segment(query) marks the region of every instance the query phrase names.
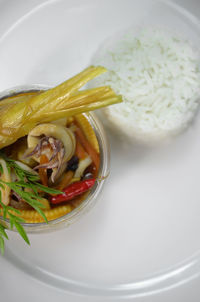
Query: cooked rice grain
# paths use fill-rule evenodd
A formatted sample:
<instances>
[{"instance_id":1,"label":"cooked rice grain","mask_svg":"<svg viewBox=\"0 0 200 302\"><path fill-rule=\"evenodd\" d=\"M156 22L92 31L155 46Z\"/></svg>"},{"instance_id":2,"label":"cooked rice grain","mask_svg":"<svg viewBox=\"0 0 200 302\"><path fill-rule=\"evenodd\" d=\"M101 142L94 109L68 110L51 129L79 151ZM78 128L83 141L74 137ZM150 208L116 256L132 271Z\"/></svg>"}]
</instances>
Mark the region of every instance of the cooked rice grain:
<instances>
[{"instance_id":1,"label":"cooked rice grain","mask_svg":"<svg viewBox=\"0 0 200 302\"><path fill-rule=\"evenodd\" d=\"M199 105L200 87L200 79L199 56L186 40L185 41L167 32L155 29L145 29L136 36L129 33L106 49L100 51L94 61L95 64L102 65L106 67L109 71L93 81L93 85L110 85L117 93L122 94L124 102L120 104L114 105L104 110L110 122L124 133L131 137L134 137L140 140L156 140L170 135L174 135L186 128L188 124L193 118Z\"/></svg>"}]
</instances>

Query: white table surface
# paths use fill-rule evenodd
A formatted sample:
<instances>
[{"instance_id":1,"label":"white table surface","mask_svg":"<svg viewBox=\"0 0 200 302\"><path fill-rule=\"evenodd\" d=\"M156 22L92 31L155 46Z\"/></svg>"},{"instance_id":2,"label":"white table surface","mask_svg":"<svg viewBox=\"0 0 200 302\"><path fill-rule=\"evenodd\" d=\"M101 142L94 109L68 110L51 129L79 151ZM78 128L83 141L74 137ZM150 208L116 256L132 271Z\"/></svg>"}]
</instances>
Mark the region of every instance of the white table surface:
<instances>
[{"instance_id":1,"label":"white table surface","mask_svg":"<svg viewBox=\"0 0 200 302\"><path fill-rule=\"evenodd\" d=\"M24 279L24 273L18 270L10 264L6 262L0 268L0 296L5 299L1 302L25 301L29 301L31 296L36 301L61 302L93 302L94 298L90 297L83 297L71 294L67 294L61 291L55 291L54 288L42 284L34 280L31 280L27 275ZM173 301L180 302L184 301L193 302L200 302L200 278L197 278L181 286L166 292L146 297L133 299L133 301L151 302L166 302ZM41 0L0 0L0 9L4 16L0 21L0 38L3 33L9 29L11 25L15 22L22 16L36 6L49 1ZM199 18L200 18L200 0L173 0L178 4L184 7ZM16 278L21 278L23 275L23 283L21 288L16 288L12 292L12 289L15 285ZM5 270L10 277L9 280L5 280L2 275ZM109 299L100 298L96 298L95 297L95 302L109 301ZM18 6L14 5L14 10L12 4L18 2Z\"/></svg>"}]
</instances>

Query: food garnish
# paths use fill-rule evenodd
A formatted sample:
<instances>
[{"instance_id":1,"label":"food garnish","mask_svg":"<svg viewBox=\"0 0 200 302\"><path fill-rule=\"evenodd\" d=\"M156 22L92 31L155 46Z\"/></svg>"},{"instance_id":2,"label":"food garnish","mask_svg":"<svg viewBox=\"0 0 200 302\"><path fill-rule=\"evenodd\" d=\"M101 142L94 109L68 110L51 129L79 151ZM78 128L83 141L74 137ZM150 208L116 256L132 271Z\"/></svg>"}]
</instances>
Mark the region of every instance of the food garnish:
<instances>
[{"instance_id":1,"label":"food garnish","mask_svg":"<svg viewBox=\"0 0 200 302\"><path fill-rule=\"evenodd\" d=\"M97 67L91 66L72 78L54 88L48 90L27 99L25 98L19 100L4 102L2 106L0 102L0 149L13 143L18 139L28 134L37 124L46 123L72 116L85 112L93 110L116 103L121 102L121 97L116 95L114 91L109 86L105 86L81 91L78 90L90 80L106 71L106 69L102 67Z\"/></svg>"},{"instance_id":2,"label":"food garnish","mask_svg":"<svg viewBox=\"0 0 200 302\"><path fill-rule=\"evenodd\" d=\"M96 180L94 179L88 179L78 182L76 182L68 186L64 189L62 194L59 194L51 198L51 203L54 204L58 204L65 201L68 201L81 194L87 191L94 186Z\"/></svg>"},{"instance_id":3,"label":"food garnish","mask_svg":"<svg viewBox=\"0 0 200 302\"><path fill-rule=\"evenodd\" d=\"M0 250L4 253L4 242L8 237L6 230L9 223L11 229L16 229L26 243L30 243L22 223L34 223L47 222L61 217L72 211L85 197L94 186L97 180L100 163L100 158L98 141L95 133L87 118L82 113L116 103L121 102L121 98L108 86L79 91L87 82L105 71L105 68L91 66L72 78L56 87L46 91L23 93L3 99L0 103L0 208Z\"/></svg>"},{"instance_id":4,"label":"food garnish","mask_svg":"<svg viewBox=\"0 0 200 302\"><path fill-rule=\"evenodd\" d=\"M9 188L9 191L17 195L19 199L21 199L28 204L38 212L43 218L45 222L49 222L48 221L42 209L45 208L44 204L42 203L43 199L37 192L40 191L51 194L57 194L61 193L60 191L44 186L39 183L39 175L36 174L24 169L15 161L9 158L2 152L0 152L0 158L1 156L0 165L1 172L0 187L0 213L4 219L8 218L9 220L11 229L16 228L18 232L25 241L29 244L29 240L25 231L20 223L25 221L21 216L21 212L17 209L9 205L6 199L5 203L5 196L4 192ZM8 239L5 229L6 229L5 225L0 221L0 248L3 254L4 250L4 238ZM4 180L5 178L1 176L8 172L13 173L17 176L18 180L14 182L9 182Z\"/></svg>"}]
</instances>

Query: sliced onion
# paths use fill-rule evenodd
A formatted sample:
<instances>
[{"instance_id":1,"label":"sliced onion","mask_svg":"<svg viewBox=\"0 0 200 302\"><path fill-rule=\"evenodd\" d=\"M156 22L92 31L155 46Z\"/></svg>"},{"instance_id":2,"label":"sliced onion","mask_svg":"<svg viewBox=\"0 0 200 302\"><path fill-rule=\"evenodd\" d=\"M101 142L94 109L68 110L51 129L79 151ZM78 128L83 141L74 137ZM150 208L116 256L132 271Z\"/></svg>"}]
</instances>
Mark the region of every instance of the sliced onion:
<instances>
[{"instance_id":1,"label":"sliced onion","mask_svg":"<svg viewBox=\"0 0 200 302\"><path fill-rule=\"evenodd\" d=\"M75 172L74 177L75 178L81 178L85 170L92 162L91 158L90 157L89 155L88 157L87 157L84 159L80 160L79 165Z\"/></svg>"},{"instance_id":2,"label":"sliced onion","mask_svg":"<svg viewBox=\"0 0 200 302\"><path fill-rule=\"evenodd\" d=\"M0 187L1 195L1 199L3 204L7 206L8 205L10 201L10 197L11 189L5 184L3 184L3 188ZM0 179L6 182L11 182L11 176L8 170L6 163L4 159L0 158L0 165L1 165L3 170L3 174L0 177Z\"/></svg>"},{"instance_id":3,"label":"sliced onion","mask_svg":"<svg viewBox=\"0 0 200 302\"><path fill-rule=\"evenodd\" d=\"M27 165L19 161L15 161L16 164L21 168L26 171L35 175L38 175L38 173Z\"/></svg>"}]
</instances>

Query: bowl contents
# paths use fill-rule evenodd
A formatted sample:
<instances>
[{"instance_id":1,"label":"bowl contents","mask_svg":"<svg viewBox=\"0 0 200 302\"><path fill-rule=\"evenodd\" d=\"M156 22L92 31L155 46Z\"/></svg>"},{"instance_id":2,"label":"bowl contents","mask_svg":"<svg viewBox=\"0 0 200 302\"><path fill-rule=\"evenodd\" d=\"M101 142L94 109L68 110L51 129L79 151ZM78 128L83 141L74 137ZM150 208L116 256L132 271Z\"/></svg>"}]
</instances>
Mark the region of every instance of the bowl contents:
<instances>
[{"instance_id":1,"label":"bowl contents","mask_svg":"<svg viewBox=\"0 0 200 302\"><path fill-rule=\"evenodd\" d=\"M71 212L85 200L98 179L101 155L98 140L85 112L116 103L121 101L121 97L116 95L109 86L79 91L82 86L91 79L105 71L103 67L90 67L72 78L56 87L46 91L38 91L18 94L3 99L0 103L0 201L0 248L4 252L4 240L7 236L5 223L6 219L10 222L10 228L15 228L28 244L28 238L22 223L31 223L36 224L54 220Z\"/></svg>"},{"instance_id":2,"label":"bowl contents","mask_svg":"<svg viewBox=\"0 0 200 302\"><path fill-rule=\"evenodd\" d=\"M166 31L155 29L143 29L136 35L129 32L120 39L109 42L102 47L94 59L94 62L106 67L109 71L107 73L92 81L92 85L110 85L115 91L123 96L124 103L101 110L106 114L111 126L131 138L135 138L141 141L149 142L170 136L175 135L187 127L189 123L193 118L199 105L200 87L200 61L197 52L192 48L188 42Z\"/></svg>"}]
</instances>

